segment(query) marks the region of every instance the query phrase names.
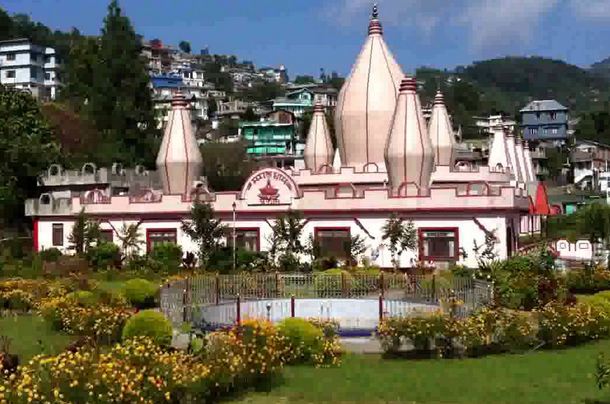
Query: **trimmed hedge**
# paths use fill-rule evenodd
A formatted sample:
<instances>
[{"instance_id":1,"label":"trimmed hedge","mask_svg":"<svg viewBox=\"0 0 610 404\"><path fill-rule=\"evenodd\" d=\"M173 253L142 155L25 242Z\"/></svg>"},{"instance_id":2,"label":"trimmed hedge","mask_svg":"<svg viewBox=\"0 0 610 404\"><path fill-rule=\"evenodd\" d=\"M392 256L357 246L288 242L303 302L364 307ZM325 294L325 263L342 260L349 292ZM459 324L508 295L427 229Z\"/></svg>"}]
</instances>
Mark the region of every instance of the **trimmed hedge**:
<instances>
[{"instance_id":1,"label":"trimmed hedge","mask_svg":"<svg viewBox=\"0 0 610 404\"><path fill-rule=\"evenodd\" d=\"M122 336L123 341L139 337L147 337L152 339L157 344L161 346L168 346L171 344L173 332L170 321L161 313L153 310L146 310L136 314L128 319L123 329Z\"/></svg>"}]
</instances>

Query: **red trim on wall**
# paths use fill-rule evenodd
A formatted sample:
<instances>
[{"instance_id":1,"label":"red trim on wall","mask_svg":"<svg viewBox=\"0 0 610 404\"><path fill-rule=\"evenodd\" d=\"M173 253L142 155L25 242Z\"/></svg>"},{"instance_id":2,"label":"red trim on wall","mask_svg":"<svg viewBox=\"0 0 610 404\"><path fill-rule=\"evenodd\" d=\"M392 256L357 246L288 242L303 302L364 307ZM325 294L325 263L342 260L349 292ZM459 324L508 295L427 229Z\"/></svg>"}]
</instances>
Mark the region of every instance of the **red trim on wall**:
<instances>
[{"instance_id":1,"label":"red trim on wall","mask_svg":"<svg viewBox=\"0 0 610 404\"><path fill-rule=\"evenodd\" d=\"M39 221L36 217L33 220L33 232L32 236L33 244L33 251L38 253L39 249L39 228L38 223L39 225Z\"/></svg>"},{"instance_id":2,"label":"red trim on wall","mask_svg":"<svg viewBox=\"0 0 610 404\"><path fill-rule=\"evenodd\" d=\"M178 241L177 238L177 228L153 228L151 229L146 229L146 254L150 253L151 249L151 244L150 235L151 233L164 232L174 232L176 237L176 242Z\"/></svg>"},{"instance_id":3,"label":"red trim on wall","mask_svg":"<svg viewBox=\"0 0 610 404\"><path fill-rule=\"evenodd\" d=\"M423 261L459 261L459 227L422 227L418 229L419 259ZM442 257L424 256L423 249L423 233L428 231L451 231L455 233L455 238L454 255L451 257Z\"/></svg>"}]
</instances>

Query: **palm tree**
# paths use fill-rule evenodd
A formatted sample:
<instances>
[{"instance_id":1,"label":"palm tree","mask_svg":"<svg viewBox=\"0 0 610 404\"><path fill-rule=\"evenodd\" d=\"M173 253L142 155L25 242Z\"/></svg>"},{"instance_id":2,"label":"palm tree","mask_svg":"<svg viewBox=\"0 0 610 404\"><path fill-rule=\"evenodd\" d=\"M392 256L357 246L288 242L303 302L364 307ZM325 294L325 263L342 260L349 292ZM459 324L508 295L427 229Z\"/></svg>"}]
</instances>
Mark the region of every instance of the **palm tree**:
<instances>
[{"instance_id":1,"label":"palm tree","mask_svg":"<svg viewBox=\"0 0 610 404\"><path fill-rule=\"evenodd\" d=\"M140 221L137 223L132 223L128 225L124 222L121 231L116 233L118 237L121 242L121 248L126 258L130 259L135 256L139 254L140 250L140 246L143 242L139 230L139 228L142 222Z\"/></svg>"}]
</instances>

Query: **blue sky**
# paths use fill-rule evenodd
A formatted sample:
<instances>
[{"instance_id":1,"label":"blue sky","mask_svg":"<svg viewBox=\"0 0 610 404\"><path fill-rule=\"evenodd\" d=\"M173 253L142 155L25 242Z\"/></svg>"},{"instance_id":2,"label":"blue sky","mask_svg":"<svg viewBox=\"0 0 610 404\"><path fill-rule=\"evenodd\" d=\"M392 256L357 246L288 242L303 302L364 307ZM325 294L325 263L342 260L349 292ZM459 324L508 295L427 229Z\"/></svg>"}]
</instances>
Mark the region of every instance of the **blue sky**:
<instances>
[{"instance_id":1,"label":"blue sky","mask_svg":"<svg viewBox=\"0 0 610 404\"><path fill-rule=\"evenodd\" d=\"M539 55L563 59L583 67L610 56L610 0L379 0L380 15L388 44L406 72L422 65L451 68L487 58L509 55ZM320 67L347 75L363 41L372 0L122 0L121 5L134 24L136 31L149 39L160 38L167 43L176 44L181 40L189 40L195 52L207 45L212 53L236 54L240 59L253 60L258 66L285 64L292 75L304 73L317 74ZM106 10L107 0L2 0L0 5L12 13L25 13L55 29L69 29L74 26L85 33L98 34Z\"/></svg>"}]
</instances>

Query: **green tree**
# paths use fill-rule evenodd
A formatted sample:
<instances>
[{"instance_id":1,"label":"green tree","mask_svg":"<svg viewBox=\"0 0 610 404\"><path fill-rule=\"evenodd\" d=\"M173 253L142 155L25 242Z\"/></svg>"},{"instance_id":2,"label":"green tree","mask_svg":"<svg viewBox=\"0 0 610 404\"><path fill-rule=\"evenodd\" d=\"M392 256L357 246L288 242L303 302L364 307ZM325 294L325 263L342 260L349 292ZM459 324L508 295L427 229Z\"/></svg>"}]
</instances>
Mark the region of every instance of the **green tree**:
<instances>
[{"instance_id":1,"label":"green tree","mask_svg":"<svg viewBox=\"0 0 610 404\"><path fill-rule=\"evenodd\" d=\"M249 159L246 150L246 143L242 141L233 143L215 142L206 142L200 148L203 160L203 175L207 178L209 187L215 191L238 191L255 168L254 162Z\"/></svg>"},{"instance_id":2,"label":"green tree","mask_svg":"<svg viewBox=\"0 0 610 404\"><path fill-rule=\"evenodd\" d=\"M199 247L198 255L200 262L200 267L206 268L210 258L220 247L220 241L225 235L227 227L218 219L214 218L214 210L210 204L197 200L194 203L190 213L190 221L186 221L182 223L182 229Z\"/></svg>"},{"instance_id":3,"label":"green tree","mask_svg":"<svg viewBox=\"0 0 610 404\"><path fill-rule=\"evenodd\" d=\"M0 85L0 157L0 222L0 228L17 224L23 217L24 198L37 196L37 175L52 163L60 161L60 147L53 135L51 129L45 121L35 100L27 93L17 89L10 88Z\"/></svg>"},{"instance_id":4,"label":"green tree","mask_svg":"<svg viewBox=\"0 0 610 404\"><path fill-rule=\"evenodd\" d=\"M121 243L121 250L125 258L129 260L136 256L140 255L141 246L143 242L139 228L142 222L127 224L123 223L121 230L116 233Z\"/></svg>"},{"instance_id":5,"label":"green tree","mask_svg":"<svg viewBox=\"0 0 610 404\"><path fill-rule=\"evenodd\" d=\"M90 219L83 208L77 216L71 232L68 238L70 245L70 249L72 249L79 255L87 252L93 243L99 242L100 238L100 230L99 223Z\"/></svg>"},{"instance_id":6,"label":"green tree","mask_svg":"<svg viewBox=\"0 0 610 404\"><path fill-rule=\"evenodd\" d=\"M313 76L307 75L297 75L294 80L294 84L306 84L315 83L315 80Z\"/></svg>"},{"instance_id":7,"label":"green tree","mask_svg":"<svg viewBox=\"0 0 610 404\"><path fill-rule=\"evenodd\" d=\"M409 250L414 250L417 246L417 236L415 228L412 221L404 222L404 220L393 213L388 219L382 228L382 240L388 241L389 245L388 247L392 257L392 262L395 270L400 269L400 257L403 252Z\"/></svg>"},{"instance_id":8,"label":"green tree","mask_svg":"<svg viewBox=\"0 0 610 404\"><path fill-rule=\"evenodd\" d=\"M254 112L252 108L253 107L248 107L245 112L241 119L244 121L250 121L250 122L259 120L258 119L258 117Z\"/></svg>"},{"instance_id":9,"label":"green tree","mask_svg":"<svg viewBox=\"0 0 610 404\"><path fill-rule=\"evenodd\" d=\"M272 227L271 246L269 256L273 262L278 261L282 270L292 270L298 268L300 255L306 253L307 249L306 245L302 243L302 235L306 223L301 212L290 210L287 213L278 217Z\"/></svg>"},{"instance_id":10,"label":"green tree","mask_svg":"<svg viewBox=\"0 0 610 404\"><path fill-rule=\"evenodd\" d=\"M189 54L191 53L191 46L190 42L186 41L182 41L179 43L179 47L182 52Z\"/></svg>"},{"instance_id":11,"label":"green tree","mask_svg":"<svg viewBox=\"0 0 610 404\"><path fill-rule=\"evenodd\" d=\"M77 46L70 56L66 70L69 83L64 90L66 98L79 100L85 114L94 124L103 137L99 152L121 162L132 164L141 163L149 166L153 165L157 150L159 134L157 127L147 71L140 53L141 45L128 17L123 14L117 0L111 0L99 40L87 40Z\"/></svg>"}]
</instances>

